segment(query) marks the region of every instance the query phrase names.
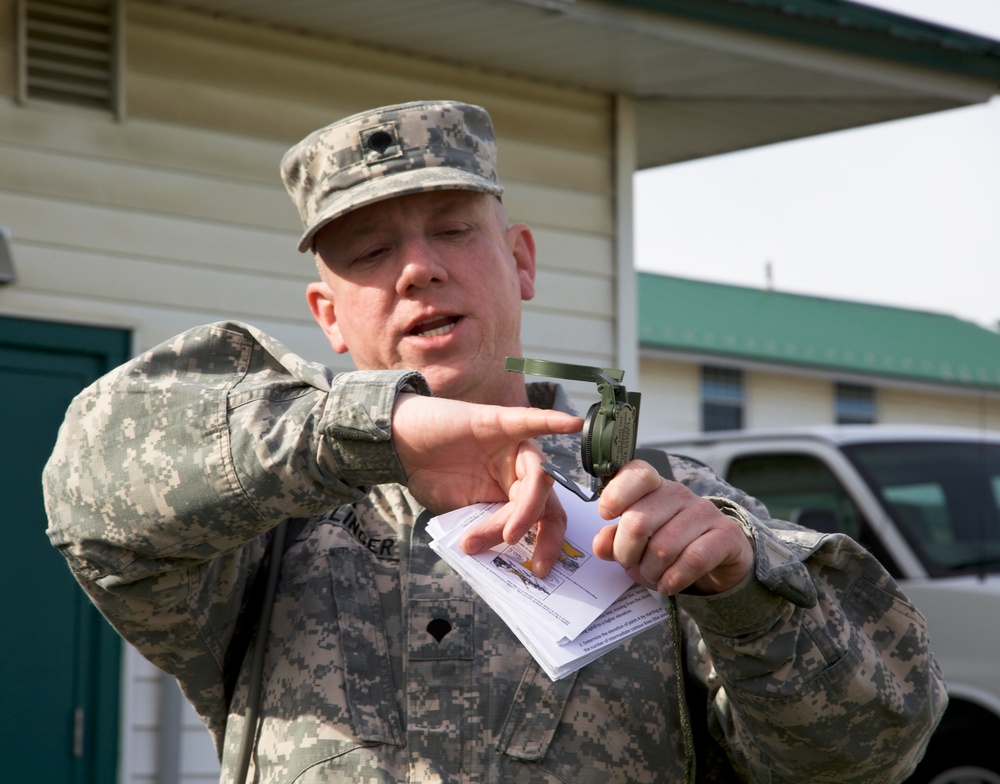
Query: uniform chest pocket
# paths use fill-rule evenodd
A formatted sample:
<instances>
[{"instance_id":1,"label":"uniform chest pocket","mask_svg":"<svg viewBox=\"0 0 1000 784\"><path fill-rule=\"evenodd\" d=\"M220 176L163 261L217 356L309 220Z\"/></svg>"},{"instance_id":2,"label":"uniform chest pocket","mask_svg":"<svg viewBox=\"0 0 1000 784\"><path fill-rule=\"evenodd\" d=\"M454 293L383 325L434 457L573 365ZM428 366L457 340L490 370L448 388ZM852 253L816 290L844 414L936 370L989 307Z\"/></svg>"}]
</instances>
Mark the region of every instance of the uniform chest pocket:
<instances>
[{"instance_id":1,"label":"uniform chest pocket","mask_svg":"<svg viewBox=\"0 0 1000 784\"><path fill-rule=\"evenodd\" d=\"M578 673L574 673L564 679L552 682L533 660L528 666L519 685L506 720L500 732L497 747L502 753L519 760L537 762L545 756L560 724Z\"/></svg>"},{"instance_id":2,"label":"uniform chest pocket","mask_svg":"<svg viewBox=\"0 0 1000 784\"><path fill-rule=\"evenodd\" d=\"M500 780L571 781L575 784L601 784L623 781L645 784L693 781L693 750L685 747L672 645L656 627L632 639L563 680L552 682L533 661L529 666L512 701L510 711L498 737L497 749L502 753L506 777ZM552 778L527 778L528 771L543 771Z\"/></svg>"},{"instance_id":3,"label":"uniform chest pocket","mask_svg":"<svg viewBox=\"0 0 1000 784\"><path fill-rule=\"evenodd\" d=\"M369 551L350 547L338 547L330 551L330 569L333 594L337 610L337 622L344 665L344 681L347 701L356 735L362 740L403 746L403 740L399 710L394 697L392 669L381 604Z\"/></svg>"}]
</instances>

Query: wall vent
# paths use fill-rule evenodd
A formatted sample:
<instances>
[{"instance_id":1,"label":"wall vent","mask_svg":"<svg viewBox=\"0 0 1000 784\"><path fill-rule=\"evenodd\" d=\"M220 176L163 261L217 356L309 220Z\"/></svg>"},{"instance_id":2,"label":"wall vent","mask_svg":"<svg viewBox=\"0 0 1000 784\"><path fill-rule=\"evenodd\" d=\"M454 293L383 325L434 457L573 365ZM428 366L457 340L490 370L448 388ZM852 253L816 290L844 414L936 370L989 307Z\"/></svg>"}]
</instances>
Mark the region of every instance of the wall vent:
<instances>
[{"instance_id":1,"label":"wall vent","mask_svg":"<svg viewBox=\"0 0 1000 784\"><path fill-rule=\"evenodd\" d=\"M19 94L23 102L39 100L107 110L121 116L120 89L121 60L120 41L121 18L118 0L18 0Z\"/></svg>"}]
</instances>

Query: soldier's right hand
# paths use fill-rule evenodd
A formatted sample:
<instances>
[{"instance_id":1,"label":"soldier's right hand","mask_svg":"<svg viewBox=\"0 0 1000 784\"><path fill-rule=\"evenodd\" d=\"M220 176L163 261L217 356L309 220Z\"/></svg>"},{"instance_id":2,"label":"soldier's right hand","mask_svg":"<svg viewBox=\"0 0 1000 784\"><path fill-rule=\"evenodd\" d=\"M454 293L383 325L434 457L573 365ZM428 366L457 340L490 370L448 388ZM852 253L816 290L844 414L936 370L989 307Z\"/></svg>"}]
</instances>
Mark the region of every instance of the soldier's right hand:
<instances>
[{"instance_id":1,"label":"soldier's right hand","mask_svg":"<svg viewBox=\"0 0 1000 784\"><path fill-rule=\"evenodd\" d=\"M543 457L539 447L530 439L547 434L565 434L579 432L583 423L579 417L556 411L520 407L490 406L404 393L398 398L392 415L393 444L407 476L407 484L414 497L428 509L440 513L477 502L501 502L506 505L497 513L506 542L516 541L538 523L540 552L536 551L545 571L545 552L561 547L566 518L551 489L552 481L541 468Z\"/></svg>"}]
</instances>

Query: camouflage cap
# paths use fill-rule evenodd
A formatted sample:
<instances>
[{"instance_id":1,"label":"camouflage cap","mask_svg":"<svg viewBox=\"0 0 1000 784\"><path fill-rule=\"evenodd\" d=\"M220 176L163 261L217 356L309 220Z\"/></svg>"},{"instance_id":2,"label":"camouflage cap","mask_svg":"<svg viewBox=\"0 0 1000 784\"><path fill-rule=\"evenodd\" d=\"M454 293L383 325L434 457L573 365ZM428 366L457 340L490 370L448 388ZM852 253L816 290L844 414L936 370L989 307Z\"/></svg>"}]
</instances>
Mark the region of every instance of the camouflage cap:
<instances>
[{"instance_id":1,"label":"camouflage cap","mask_svg":"<svg viewBox=\"0 0 1000 784\"><path fill-rule=\"evenodd\" d=\"M500 195L503 191L496 174L496 145L490 116L482 107L452 101L422 101L382 107L354 115L313 132L287 152L281 162L282 179L299 212L305 229L297 248L303 252L311 248L315 234L327 224L350 211L383 199L433 190L460 189Z\"/></svg>"}]
</instances>

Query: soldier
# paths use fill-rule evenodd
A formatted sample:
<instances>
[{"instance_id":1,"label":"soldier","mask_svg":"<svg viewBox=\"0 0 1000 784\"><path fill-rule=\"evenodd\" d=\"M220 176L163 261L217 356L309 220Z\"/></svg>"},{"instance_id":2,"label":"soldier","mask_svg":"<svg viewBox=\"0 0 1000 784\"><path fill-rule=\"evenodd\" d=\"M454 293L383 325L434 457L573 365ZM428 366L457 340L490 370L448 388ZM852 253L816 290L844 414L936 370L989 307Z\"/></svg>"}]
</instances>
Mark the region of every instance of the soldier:
<instances>
[{"instance_id":1,"label":"soldier","mask_svg":"<svg viewBox=\"0 0 1000 784\"><path fill-rule=\"evenodd\" d=\"M193 329L131 361L81 393L71 406L44 476L51 541L64 553L82 586L126 639L177 680L217 741L225 781L290 782L681 782L686 781L897 782L912 771L945 704L944 688L920 616L874 559L844 535L819 535L770 519L764 507L694 462L671 456L669 480L643 461L630 462L606 485L598 509L611 524L594 540L595 553L619 562L637 582L677 602L679 618L648 630L563 680L550 681L504 624L428 546L427 517L477 501L505 501L499 512L467 534L463 547L473 553L538 528L533 569L544 576L561 547L566 519L539 464L544 458L580 481L578 419L561 387L503 372L504 357L519 356L521 303L534 295L536 249L528 226L509 223L500 199L492 124L481 107L443 101L402 104L358 114L319 130L292 148L282 160L282 177L305 223L299 249L315 254L320 278L306 289L309 306L335 352L349 352L358 370L340 375L299 358L253 327L232 322Z\"/></svg>"}]
</instances>

